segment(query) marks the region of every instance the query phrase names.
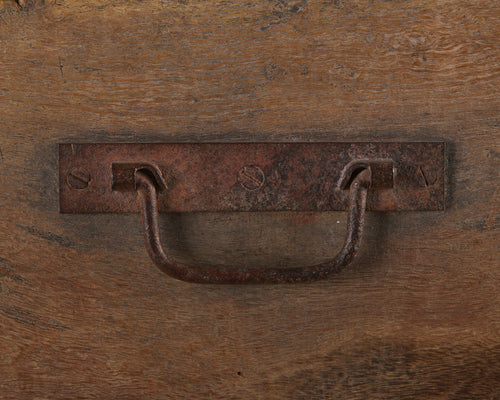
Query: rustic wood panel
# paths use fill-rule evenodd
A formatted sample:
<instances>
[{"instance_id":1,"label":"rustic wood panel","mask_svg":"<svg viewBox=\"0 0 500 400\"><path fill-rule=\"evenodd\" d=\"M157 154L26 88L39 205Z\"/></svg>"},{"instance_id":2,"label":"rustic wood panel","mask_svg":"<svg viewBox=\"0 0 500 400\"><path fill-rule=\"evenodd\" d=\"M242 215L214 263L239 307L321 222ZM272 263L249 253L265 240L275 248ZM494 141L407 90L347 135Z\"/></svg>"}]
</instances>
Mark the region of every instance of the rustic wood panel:
<instances>
[{"instance_id":1,"label":"rustic wood panel","mask_svg":"<svg viewBox=\"0 0 500 400\"><path fill-rule=\"evenodd\" d=\"M500 106L500 7L496 1L212 1L4 1L0 1L0 205L0 390L2 399L110 398L351 399L497 399L500 395L499 202ZM202 286L173 281L156 270L144 252L138 215L62 215L58 213L57 143L63 142L415 140L447 140L449 143L447 210L440 213L369 213L361 255L349 269L325 282L300 285L256 286ZM325 259L339 244L346 218L342 213L162 215L163 229L172 252L183 260L229 266L284 264L292 266Z\"/></svg>"}]
</instances>

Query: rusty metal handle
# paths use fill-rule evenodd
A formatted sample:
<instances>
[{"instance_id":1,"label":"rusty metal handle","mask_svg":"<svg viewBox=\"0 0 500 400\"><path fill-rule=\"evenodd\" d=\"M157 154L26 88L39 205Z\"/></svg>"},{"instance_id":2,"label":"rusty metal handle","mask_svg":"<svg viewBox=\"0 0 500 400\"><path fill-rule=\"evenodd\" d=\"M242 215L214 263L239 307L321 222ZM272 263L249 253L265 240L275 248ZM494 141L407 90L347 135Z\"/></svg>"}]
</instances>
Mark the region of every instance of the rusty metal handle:
<instances>
[{"instance_id":1,"label":"rusty metal handle","mask_svg":"<svg viewBox=\"0 0 500 400\"><path fill-rule=\"evenodd\" d=\"M349 211L347 225L347 234L342 248L334 258L318 265L294 268L227 268L194 266L179 263L166 253L162 245L158 220L157 191L154 177L146 170L136 170L135 175L136 189L140 198L143 227L146 247L151 258L161 271L174 278L187 282L221 284L250 284L273 283L290 283L320 280L335 272L339 271L349 264L357 253L362 235L366 205L367 193L372 181L372 169L368 166L357 172L351 182L349 189Z\"/></svg>"}]
</instances>

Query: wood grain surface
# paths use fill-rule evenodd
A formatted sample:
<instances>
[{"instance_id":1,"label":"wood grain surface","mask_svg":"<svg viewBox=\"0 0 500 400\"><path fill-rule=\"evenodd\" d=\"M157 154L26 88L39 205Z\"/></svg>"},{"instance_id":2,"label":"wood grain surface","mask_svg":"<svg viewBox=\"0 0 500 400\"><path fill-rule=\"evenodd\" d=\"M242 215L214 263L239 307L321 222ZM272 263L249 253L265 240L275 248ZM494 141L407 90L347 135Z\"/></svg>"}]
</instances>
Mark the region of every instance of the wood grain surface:
<instances>
[{"instance_id":1,"label":"wood grain surface","mask_svg":"<svg viewBox=\"0 0 500 400\"><path fill-rule=\"evenodd\" d=\"M135 0L0 1L0 399L500 399L500 198L498 189L500 164L500 6L497 1L267 0L253 1ZM209 286L182 283L161 275L146 255L138 215L60 215L58 209L57 143L71 142L343 141L444 140L449 144L445 212L369 213L361 253L349 269L323 282L295 285L257 286ZM336 251L344 234L344 213L251 213L163 214L160 219L169 250L181 260L233 267L283 265L295 266L323 260Z\"/></svg>"}]
</instances>

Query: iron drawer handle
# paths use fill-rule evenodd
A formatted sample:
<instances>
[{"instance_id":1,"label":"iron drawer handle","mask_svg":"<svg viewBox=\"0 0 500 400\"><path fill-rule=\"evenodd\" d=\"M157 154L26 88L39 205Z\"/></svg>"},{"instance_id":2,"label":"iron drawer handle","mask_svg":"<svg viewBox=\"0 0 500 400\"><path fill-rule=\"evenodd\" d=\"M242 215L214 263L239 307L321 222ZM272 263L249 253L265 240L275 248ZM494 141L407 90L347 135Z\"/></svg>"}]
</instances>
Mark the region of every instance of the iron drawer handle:
<instances>
[{"instance_id":1,"label":"iron drawer handle","mask_svg":"<svg viewBox=\"0 0 500 400\"><path fill-rule=\"evenodd\" d=\"M349 206L347 226L347 234L342 248L334 258L318 265L294 268L226 268L193 266L179 263L166 253L162 244L158 220L158 213L156 179L149 169L139 169L135 171L135 181L141 204L141 213L146 247L151 258L161 271L174 278L187 282L221 284L289 283L320 280L342 269L350 263L358 251L363 230L367 193L372 181L372 171L369 165L364 165L362 169L354 170L343 176L340 186L349 186Z\"/></svg>"},{"instance_id":2,"label":"iron drawer handle","mask_svg":"<svg viewBox=\"0 0 500 400\"><path fill-rule=\"evenodd\" d=\"M190 282L241 284L246 283L273 283L311 281L322 279L348 265L353 259L359 248L366 208L376 211L434 211L445 210L445 186L446 144L442 142L308 142L294 143L155 143L59 144L59 205L61 213L132 213L141 208L146 246L153 261L162 271L175 278ZM183 265L166 253L162 245L158 221L158 210L169 210L177 212L208 211L277 211L288 210L316 212L345 209L346 197L340 190L349 190L347 233L343 246L335 257L321 264L296 268L226 268Z\"/></svg>"}]
</instances>

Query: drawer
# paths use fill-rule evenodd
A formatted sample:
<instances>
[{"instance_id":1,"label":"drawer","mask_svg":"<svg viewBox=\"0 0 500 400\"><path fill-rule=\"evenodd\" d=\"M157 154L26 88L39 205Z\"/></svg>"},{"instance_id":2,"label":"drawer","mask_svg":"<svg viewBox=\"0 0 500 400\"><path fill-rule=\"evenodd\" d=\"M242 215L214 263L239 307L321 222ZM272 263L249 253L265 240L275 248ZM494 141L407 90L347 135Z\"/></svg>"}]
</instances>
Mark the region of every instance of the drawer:
<instances>
[{"instance_id":1,"label":"drawer","mask_svg":"<svg viewBox=\"0 0 500 400\"><path fill-rule=\"evenodd\" d=\"M406 2L398 1L151 1L4 1L0 1L0 185L0 386L3 399L131 398L176 399L493 399L500 397L499 209L500 7L491 1ZM187 283L166 276L154 266L144 247L140 214L65 214L59 212L58 145L73 143L445 142L446 160L444 211L367 212L363 241L356 259L342 271L318 282L290 284L224 285ZM215 212L160 213L160 228L169 252L178 260L197 266L216 265L225 268L295 267L324 261L342 245L347 217L345 211Z\"/></svg>"}]
</instances>

